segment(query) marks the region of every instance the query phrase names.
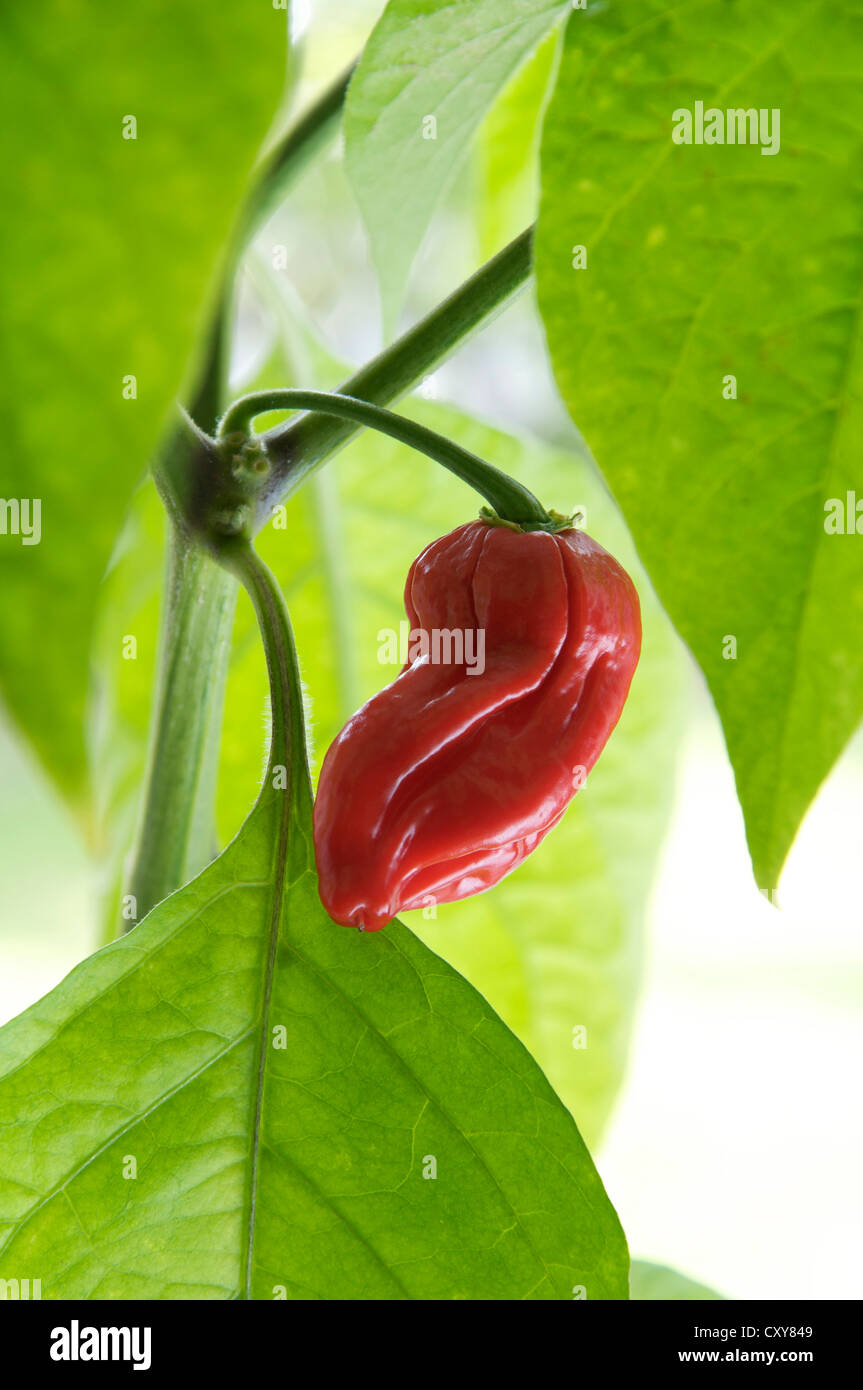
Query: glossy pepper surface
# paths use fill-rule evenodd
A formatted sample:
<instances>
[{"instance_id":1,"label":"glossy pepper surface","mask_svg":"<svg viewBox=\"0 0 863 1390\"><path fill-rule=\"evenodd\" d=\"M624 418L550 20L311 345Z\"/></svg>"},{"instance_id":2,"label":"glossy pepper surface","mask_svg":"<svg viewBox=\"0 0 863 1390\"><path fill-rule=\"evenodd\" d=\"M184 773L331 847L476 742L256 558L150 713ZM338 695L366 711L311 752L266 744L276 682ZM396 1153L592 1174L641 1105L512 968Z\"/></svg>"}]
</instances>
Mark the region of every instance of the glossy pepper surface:
<instances>
[{"instance_id":1,"label":"glossy pepper surface","mask_svg":"<svg viewBox=\"0 0 863 1390\"><path fill-rule=\"evenodd\" d=\"M581 531L524 531L476 520L431 543L414 562L406 583L405 606L413 632L484 632L485 669L433 661L434 642L353 716L328 750L321 772L313 818L321 900L336 923L378 930L401 910L462 899L492 887L522 862L557 822L596 761L620 715L639 656L641 636L639 601L630 577L606 550Z\"/></svg>"}]
</instances>

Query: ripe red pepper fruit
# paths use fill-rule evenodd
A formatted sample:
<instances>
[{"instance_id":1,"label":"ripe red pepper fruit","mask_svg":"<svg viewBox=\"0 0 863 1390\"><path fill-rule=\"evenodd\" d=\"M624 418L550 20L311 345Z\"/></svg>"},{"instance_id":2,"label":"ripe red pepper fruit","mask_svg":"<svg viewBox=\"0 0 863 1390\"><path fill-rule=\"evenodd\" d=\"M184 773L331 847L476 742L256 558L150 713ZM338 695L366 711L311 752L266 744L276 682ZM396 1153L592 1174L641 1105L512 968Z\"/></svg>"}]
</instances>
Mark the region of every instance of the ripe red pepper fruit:
<instances>
[{"instance_id":1,"label":"ripe red pepper fruit","mask_svg":"<svg viewBox=\"0 0 863 1390\"><path fill-rule=\"evenodd\" d=\"M413 630L485 631L485 667L480 675L465 664L435 664L428 654L412 659L394 681L356 712L329 749L322 768L314 812L314 836L322 902L334 921L377 931L401 910L462 899L492 887L520 863L558 821L599 756L622 711L641 648L639 599L628 575L609 553L582 531L519 530L476 520L431 543L413 564L406 583L405 606Z\"/></svg>"}]
</instances>

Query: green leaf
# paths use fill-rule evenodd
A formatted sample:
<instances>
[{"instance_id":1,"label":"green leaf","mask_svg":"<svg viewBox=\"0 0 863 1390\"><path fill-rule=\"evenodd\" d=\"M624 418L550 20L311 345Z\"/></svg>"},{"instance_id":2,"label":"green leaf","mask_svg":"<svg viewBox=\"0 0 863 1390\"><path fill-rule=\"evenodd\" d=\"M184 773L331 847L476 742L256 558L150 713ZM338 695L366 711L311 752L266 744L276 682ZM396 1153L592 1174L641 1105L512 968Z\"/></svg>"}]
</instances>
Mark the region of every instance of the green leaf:
<instances>
[{"instance_id":1,"label":"green leaf","mask_svg":"<svg viewBox=\"0 0 863 1390\"><path fill-rule=\"evenodd\" d=\"M0 298L5 346L0 398L5 442L3 496L41 501L41 544L23 547L17 535L0 534L0 583L5 601L0 633L0 689L18 723L32 739L47 769L70 795L81 795L84 768L83 725L90 623L96 593L127 504L190 366L189 357L202 322L202 307L255 154L280 96L284 73L285 12L232 0L205 24L193 0L144 0L114 10L108 23L99 7L50 1L7 9L0 24L0 60L3 70L6 211L0 233ZM137 139L122 137L127 116L137 120ZM124 398L124 380L136 377L137 398Z\"/></svg>"},{"instance_id":2,"label":"green leaf","mask_svg":"<svg viewBox=\"0 0 863 1390\"><path fill-rule=\"evenodd\" d=\"M391 0L368 41L348 94L345 116L346 166L371 239L372 256L379 275L386 325L393 325L410 269L438 201L451 182L480 123L507 82L567 10L562 0L428 0Z\"/></svg>"},{"instance_id":3,"label":"green leaf","mask_svg":"<svg viewBox=\"0 0 863 1390\"><path fill-rule=\"evenodd\" d=\"M635 1301L723 1301L722 1296L704 1285L692 1280L665 1266L642 1261L632 1261L630 1273L630 1298Z\"/></svg>"},{"instance_id":4,"label":"green leaf","mask_svg":"<svg viewBox=\"0 0 863 1390\"><path fill-rule=\"evenodd\" d=\"M622 1232L575 1125L530 1057L476 992L399 923L374 936L335 927L320 907L312 858L310 790L290 637L279 594L257 570L252 576L274 676L272 756L259 801L236 840L198 879L160 905L139 927L77 968L56 990L0 1032L0 1178L4 1191L0 1277L42 1277L44 1297L61 1298L570 1299L581 1285L589 1298L626 1299L628 1258Z\"/></svg>"},{"instance_id":5,"label":"green leaf","mask_svg":"<svg viewBox=\"0 0 863 1390\"><path fill-rule=\"evenodd\" d=\"M861 161L863 30L859 6L842 2L823 10L804 1L731 8L722 0L666 6L655 0L622 0L617 4L571 15L557 88L545 122L542 153L543 195L536 253L540 304L561 392L619 501L658 593L704 670L724 726L759 887L773 889L801 817L863 715L863 540L825 532L825 505L858 487L863 359L860 337L863 212ZM754 145L675 144L671 114L698 101L706 107L781 110L781 149L771 157ZM587 269L573 269L575 246L587 247ZM737 380L737 399L722 397L729 376Z\"/></svg>"}]
</instances>

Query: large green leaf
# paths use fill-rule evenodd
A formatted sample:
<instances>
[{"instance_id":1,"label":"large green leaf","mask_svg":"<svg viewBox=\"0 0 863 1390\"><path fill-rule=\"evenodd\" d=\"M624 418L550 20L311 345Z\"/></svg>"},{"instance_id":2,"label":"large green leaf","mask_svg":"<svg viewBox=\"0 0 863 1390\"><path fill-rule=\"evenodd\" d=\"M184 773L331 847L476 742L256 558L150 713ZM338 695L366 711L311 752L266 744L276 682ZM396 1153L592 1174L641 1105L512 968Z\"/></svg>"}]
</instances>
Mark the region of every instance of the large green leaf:
<instances>
[{"instance_id":1,"label":"large green leaf","mask_svg":"<svg viewBox=\"0 0 863 1390\"><path fill-rule=\"evenodd\" d=\"M711 1289L665 1266L633 1260L630 1272L630 1298L635 1301L723 1301L722 1296Z\"/></svg>"},{"instance_id":2,"label":"large green leaf","mask_svg":"<svg viewBox=\"0 0 863 1390\"><path fill-rule=\"evenodd\" d=\"M440 908L435 921L412 913L411 926L473 982L537 1058L591 1145L598 1138L622 1078L641 968L641 943L646 904L671 800L684 690L680 647L635 559L631 543L617 513L587 460L505 436L441 406L412 402L404 408L525 480L551 506L587 505L589 529L637 575L643 603L645 636L642 659L623 718L590 781L554 832L518 872L482 898ZM346 718L396 673L378 662L378 632L403 620L402 591L409 564L426 543L475 513L474 494L436 465L387 439L368 433L313 478L258 542L289 600L310 703L317 765ZM134 824L134 792L143 776L146 713L158 616L158 499L143 492L105 589L96 662L101 693L95 763L104 838L112 845L112 920L116 923L116 875ZM266 674L249 610L238 612L228 685L219 782L220 823L226 835L255 796L260 763L249 742L264 743ZM121 660L123 632L138 634L138 661Z\"/></svg>"},{"instance_id":3,"label":"large green leaf","mask_svg":"<svg viewBox=\"0 0 863 1390\"><path fill-rule=\"evenodd\" d=\"M863 260L863 15L857 3L816 6L805 0L750 6L692 0L670 7L658 0L622 0L614 5L572 12L555 96L545 121L542 152L543 194L537 248L539 295L557 377L565 400L617 496L660 597L703 668L720 714L736 775L758 885L772 890L804 811L863 714L863 543L859 535L826 533L825 505L858 488L863 368L860 333ZM701 101L707 107L782 111L779 152L765 156L757 145L673 143L672 115ZM573 269L576 246L586 247L587 268Z\"/></svg>"},{"instance_id":4,"label":"large green leaf","mask_svg":"<svg viewBox=\"0 0 863 1390\"><path fill-rule=\"evenodd\" d=\"M397 922L378 936L346 931L329 921L318 900L310 834L311 798L291 650L278 597L258 582L275 679L273 749L260 800L236 840L198 879L160 905L139 927L77 968L57 989L0 1032L0 1226L2 1278L41 1277L43 1298L522 1299L627 1299L628 1256L622 1232L575 1125L528 1054L471 986Z\"/></svg>"},{"instance_id":5,"label":"large green leaf","mask_svg":"<svg viewBox=\"0 0 863 1390\"><path fill-rule=\"evenodd\" d=\"M387 325L394 321L412 263L437 204L459 166L477 128L508 80L566 11L568 0L391 0L368 41L349 92L345 115L346 166L371 239L372 255L379 276Z\"/></svg>"},{"instance_id":6,"label":"large green leaf","mask_svg":"<svg viewBox=\"0 0 863 1390\"><path fill-rule=\"evenodd\" d=\"M201 321L202 304L253 160L281 94L285 65L285 11L233 0L208 13L191 0L143 0L105 10L78 0L46 0L36 5L5 6L0 23L0 67L2 71L5 211L0 232L0 298L3 344L0 396L4 434L3 497L41 500L42 543L24 547L17 537L0 533L0 578L5 610L0 632L0 690L53 776L72 794L80 793L84 764L83 720L91 617L97 589L130 496L181 385ZM137 120L137 139L123 138L127 116ZM136 377L137 398L124 398L124 379Z\"/></svg>"}]
</instances>

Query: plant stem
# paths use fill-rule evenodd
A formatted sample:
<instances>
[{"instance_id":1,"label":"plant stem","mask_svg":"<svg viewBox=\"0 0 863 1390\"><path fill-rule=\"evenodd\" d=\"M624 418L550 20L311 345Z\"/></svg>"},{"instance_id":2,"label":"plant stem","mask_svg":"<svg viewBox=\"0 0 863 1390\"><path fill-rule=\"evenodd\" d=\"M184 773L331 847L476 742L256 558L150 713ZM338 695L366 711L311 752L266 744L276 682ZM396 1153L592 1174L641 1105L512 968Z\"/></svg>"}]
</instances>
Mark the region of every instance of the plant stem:
<instances>
[{"instance_id":1,"label":"plant stem","mask_svg":"<svg viewBox=\"0 0 863 1390\"><path fill-rule=\"evenodd\" d=\"M287 771L286 806L289 815L296 797L301 796L311 805L311 781L307 754L300 675L291 625L283 594L276 578L250 544L241 542L224 552L222 562L245 587L254 607L267 660L271 707L271 743L268 759L268 773L276 764L284 765Z\"/></svg>"},{"instance_id":2,"label":"plant stem","mask_svg":"<svg viewBox=\"0 0 863 1390\"><path fill-rule=\"evenodd\" d=\"M159 646L159 671L152 721L147 784L127 891L135 897L137 921L152 907L190 878L217 853L213 814L223 702L236 593L235 581L173 527L168 548L166 582Z\"/></svg>"},{"instance_id":3,"label":"plant stem","mask_svg":"<svg viewBox=\"0 0 863 1390\"><path fill-rule=\"evenodd\" d=\"M216 308L207 338L198 387L189 407L190 416L205 430L212 430L223 406L230 351L231 313L236 266L243 251L255 232L275 208L290 183L296 180L322 146L332 137L342 109L355 64L340 75L297 120L261 163L232 235L216 303Z\"/></svg>"},{"instance_id":4,"label":"plant stem","mask_svg":"<svg viewBox=\"0 0 863 1390\"><path fill-rule=\"evenodd\" d=\"M293 182L333 134L335 125L340 118L350 80L356 67L355 62L333 81L302 116L296 121L261 164L257 178L242 212L235 240L241 245L245 245L255 230L276 207L288 183Z\"/></svg>"},{"instance_id":5,"label":"plant stem","mask_svg":"<svg viewBox=\"0 0 863 1390\"><path fill-rule=\"evenodd\" d=\"M415 326L338 387L338 393L383 406L399 399L468 339L473 332L496 316L525 285L531 273L533 229L529 227ZM297 489L309 472L344 446L357 430L357 424L320 415L306 415L282 429L269 441L268 452L275 465L274 491L268 500L274 504Z\"/></svg>"},{"instance_id":6,"label":"plant stem","mask_svg":"<svg viewBox=\"0 0 863 1390\"><path fill-rule=\"evenodd\" d=\"M378 430L429 456L474 488L489 502L499 516L511 522L549 524L550 517L537 499L518 482L446 437L411 419L398 415L372 403L336 393L291 388L252 393L237 400L223 417L218 436L224 439L235 433L245 435L256 415L277 410L307 410ZM266 456L278 448L285 426L255 437Z\"/></svg>"},{"instance_id":7,"label":"plant stem","mask_svg":"<svg viewBox=\"0 0 863 1390\"><path fill-rule=\"evenodd\" d=\"M213 562L189 537L181 521L197 459L195 438L186 425L179 425L167 434L152 470L170 516L166 577L158 651L156 690L150 721L148 762L137 837L124 890L136 898L136 919L122 922L125 929L133 927L155 904L193 877L217 851L214 808L223 704L237 591L235 578ZM290 180L299 174L322 142L332 135L342 107L350 72L341 75L297 122L265 160L232 237L190 407L191 416L203 430L214 430L224 403L235 272L244 244Z\"/></svg>"}]
</instances>

